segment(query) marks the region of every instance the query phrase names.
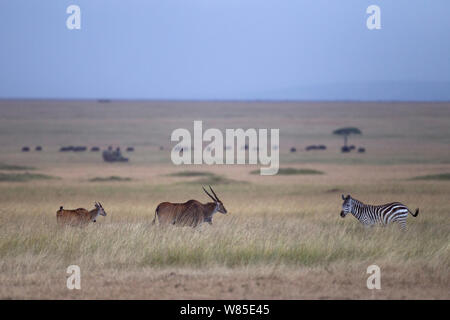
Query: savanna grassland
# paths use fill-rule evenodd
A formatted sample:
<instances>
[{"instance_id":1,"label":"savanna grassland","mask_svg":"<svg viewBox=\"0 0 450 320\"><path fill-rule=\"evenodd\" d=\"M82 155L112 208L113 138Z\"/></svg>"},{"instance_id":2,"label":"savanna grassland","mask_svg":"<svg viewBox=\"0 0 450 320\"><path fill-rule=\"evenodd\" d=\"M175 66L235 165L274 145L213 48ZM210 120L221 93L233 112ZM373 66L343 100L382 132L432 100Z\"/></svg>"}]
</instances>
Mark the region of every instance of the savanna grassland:
<instances>
[{"instance_id":1,"label":"savanna grassland","mask_svg":"<svg viewBox=\"0 0 450 320\"><path fill-rule=\"evenodd\" d=\"M450 103L394 103L182 102L8 101L0 101L0 299L106 299L110 298L173 299L449 299L450 277L450 179ZM280 128L280 162L285 174L264 177L253 173L259 166L250 165L206 166L175 166L170 162L171 134L175 128L188 128L192 133L194 120L203 120L203 128ZM197 229L151 225L157 203L164 201L183 202L192 199L209 202L200 186L212 184L229 213L215 215L212 226L204 225ZM341 194L349 194L362 201L373 204L400 201L413 210L420 208L419 217L408 216L408 230L401 233L396 225L365 230L354 217L340 218ZM95 201L100 201L108 214L85 228L57 228L56 213L59 207L92 209ZM129 163L103 163L100 152L57 152L64 145L106 146L135 147L135 152L123 154L131 159ZM349 143L366 148L366 153L341 154L339 149L344 139L331 134L334 129L349 126L361 128L363 135L349 138ZM374 292L366 289L367 267L373 263L381 268L381 289ZM66 268L70 265L79 265L81 269L81 290L68 290ZM328 150L305 152L304 147L310 144L325 144ZM21 152L22 146L30 146L31 152ZM44 148L41 152L33 151L38 144ZM296 147L298 152L290 153L290 147Z\"/></svg>"}]
</instances>

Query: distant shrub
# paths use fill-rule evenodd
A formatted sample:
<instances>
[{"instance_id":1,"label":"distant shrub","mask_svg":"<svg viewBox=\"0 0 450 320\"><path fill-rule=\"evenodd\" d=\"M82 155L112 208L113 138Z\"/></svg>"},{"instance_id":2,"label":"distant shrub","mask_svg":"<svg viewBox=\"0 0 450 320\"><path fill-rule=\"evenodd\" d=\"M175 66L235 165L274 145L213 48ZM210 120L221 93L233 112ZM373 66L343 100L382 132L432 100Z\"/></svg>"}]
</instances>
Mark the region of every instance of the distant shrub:
<instances>
[{"instance_id":1,"label":"distant shrub","mask_svg":"<svg viewBox=\"0 0 450 320\"><path fill-rule=\"evenodd\" d=\"M112 182L121 181L131 181L132 179L128 177L111 176L109 177L96 177L88 180L91 182L107 182L114 181Z\"/></svg>"},{"instance_id":2,"label":"distant shrub","mask_svg":"<svg viewBox=\"0 0 450 320\"><path fill-rule=\"evenodd\" d=\"M178 177L189 177L208 176L213 176L214 174L210 172L202 171L180 171L182 172L177 172L170 174L169 175L169 176Z\"/></svg>"},{"instance_id":3,"label":"distant shrub","mask_svg":"<svg viewBox=\"0 0 450 320\"><path fill-rule=\"evenodd\" d=\"M247 183L244 181L239 181L231 179L226 178L226 177L215 175L211 175L211 176L193 181L192 181L188 183L192 183L204 185L212 185L225 184L229 184L234 183L232 184L241 183Z\"/></svg>"},{"instance_id":4,"label":"distant shrub","mask_svg":"<svg viewBox=\"0 0 450 320\"><path fill-rule=\"evenodd\" d=\"M450 180L450 173L443 173L441 174L430 175L418 176L411 179L412 180L441 180L445 181Z\"/></svg>"},{"instance_id":5,"label":"distant shrub","mask_svg":"<svg viewBox=\"0 0 450 320\"><path fill-rule=\"evenodd\" d=\"M312 175L325 174L322 172L317 170L311 169L306 169L286 168L280 168L278 172L279 175ZM260 170L256 170L249 172L252 174L260 174Z\"/></svg>"},{"instance_id":6,"label":"distant shrub","mask_svg":"<svg viewBox=\"0 0 450 320\"><path fill-rule=\"evenodd\" d=\"M26 172L28 173L13 173L9 174L5 173L0 173L0 182L25 182L33 180L44 180L55 179L55 177L43 174L33 174Z\"/></svg>"},{"instance_id":7,"label":"distant shrub","mask_svg":"<svg viewBox=\"0 0 450 320\"><path fill-rule=\"evenodd\" d=\"M0 170L34 170L36 169L34 167L30 167L24 166L14 165L4 164L0 163Z\"/></svg>"}]
</instances>

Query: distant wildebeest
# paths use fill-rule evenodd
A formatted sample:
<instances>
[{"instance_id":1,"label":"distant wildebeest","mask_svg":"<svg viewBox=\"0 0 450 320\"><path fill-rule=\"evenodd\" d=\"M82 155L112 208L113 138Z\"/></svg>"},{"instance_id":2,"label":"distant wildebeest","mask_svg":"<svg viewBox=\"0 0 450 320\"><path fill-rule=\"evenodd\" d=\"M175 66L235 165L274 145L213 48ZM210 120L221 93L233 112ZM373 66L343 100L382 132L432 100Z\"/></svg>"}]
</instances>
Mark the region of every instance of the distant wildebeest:
<instances>
[{"instance_id":1,"label":"distant wildebeest","mask_svg":"<svg viewBox=\"0 0 450 320\"><path fill-rule=\"evenodd\" d=\"M360 147L358 149L358 153L365 153L366 150L364 149L366 148Z\"/></svg>"},{"instance_id":2,"label":"distant wildebeest","mask_svg":"<svg viewBox=\"0 0 450 320\"><path fill-rule=\"evenodd\" d=\"M291 153L295 153L297 151L295 147L292 147L290 150Z\"/></svg>"},{"instance_id":3,"label":"distant wildebeest","mask_svg":"<svg viewBox=\"0 0 450 320\"><path fill-rule=\"evenodd\" d=\"M318 149L316 145L310 145L304 148L306 149L304 150L308 151L313 150L317 150Z\"/></svg>"},{"instance_id":4,"label":"distant wildebeest","mask_svg":"<svg viewBox=\"0 0 450 320\"><path fill-rule=\"evenodd\" d=\"M347 153L351 151L351 149L347 146L342 146L341 149L342 154L343 153Z\"/></svg>"},{"instance_id":5,"label":"distant wildebeest","mask_svg":"<svg viewBox=\"0 0 450 320\"><path fill-rule=\"evenodd\" d=\"M73 148L73 151L76 152L83 152L87 150L87 147L83 146L77 146Z\"/></svg>"},{"instance_id":6,"label":"distant wildebeest","mask_svg":"<svg viewBox=\"0 0 450 320\"><path fill-rule=\"evenodd\" d=\"M100 148L95 146L91 148L90 151L93 152L99 152L100 150Z\"/></svg>"},{"instance_id":7,"label":"distant wildebeest","mask_svg":"<svg viewBox=\"0 0 450 320\"><path fill-rule=\"evenodd\" d=\"M129 152L134 152L135 148L134 150L134 147L127 147L126 151Z\"/></svg>"},{"instance_id":8,"label":"distant wildebeest","mask_svg":"<svg viewBox=\"0 0 450 320\"><path fill-rule=\"evenodd\" d=\"M61 147L59 151L62 152L64 152L73 151L74 147L72 146L65 146Z\"/></svg>"},{"instance_id":9,"label":"distant wildebeest","mask_svg":"<svg viewBox=\"0 0 450 320\"><path fill-rule=\"evenodd\" d=\"M164 150L164 148L165 147L161 146L159 148L160 151Z\"/></svg>"},{"instance_id":10,"label":"distant wildebeest","mask_svg":"<svg viewBox=\"0 0 450 320\"><path fill-rule=\"evenodd\" d=\"M324 145L310 145L305 148L306 151L315 150L325 150L326 148L326 146Z\"/></svg>"},{"instance_id":11,"label":"distant wildebeest","mask_svg":"<svg viewBox=\"0 0 450 320\"><path fill-rule=\"evenodd\" d=\"M69 210L63 209L63 206L61 206L56 215L58 225L63 225L63 224L75 226L83 226L91 222L96 222L97 217L100 215L105 216L107 215L105 211L100 203L95 202L95 208L89 211L83 208L73 209L75 210Z\"/></svg>"},{"instance_id":12,"label":"distant wildebeest","mask_svg":"<svg viewBox=\"0 0 450 320\"><path fill-rule=\"evenodd\" d=\"M350 145L348 148L351 150L354 150L356 147L354 145Z\"/></svg>"},{"instance_id":13,"label":"distant wildebeest","mask_svg":"<svg viewBox=\"0 0 450 320\"><path fill-rule=\"evenodd\" d=\"M214 202L210 202L203 204L195 200L190 200L184 203L177 203L163 202L158 205L155 211L155 216L152 222L153 225L158 217L159 224L168 224L186 226L196 227L207 221L211 226L214 213L219 212L225 215L227 212L221 200L217 196L210 185L209 187L214 197L210 194L202 187L204 191Z\"/></svg>"},{"instance_id":14,"label":"distant wildebeest","mask_svg":"<svg viewBox=\"0 0 450 320\"><path fill-rule=\"evenodd\" d=\"M26 146L27 147L23 147L22 149L22 152L29 152L30 150L30 148Z\"/></svg>"},{"instance_id":15,"label":"distant wildebeest","mask_svg":"<svg viewBox=\"0 0 450 320\"><path fill-rule=\"evenodd\" d=\"M35 149L35 151L42 151L42 146L36 146Z\"/></svg>"},{"instance_id":16,"label":"distant wildebeest","mask_svg":"<svg viewBox=\"0 0 450 320\"><path fill-rule=\"evenodd\" d=\"M346 198L342 194L342 200L344 200L340 217L345 218L348 213L350 213L361 222L364 226L369 227L377 224L386 225L392 222L397 222L400 226L402 230L406 230L406 220L409 212L413 217L417 217L419 210L417 207L415 213L411 212L406 206L398 202L394 202L381 205L367 205L353 198L348 194Z\"/></svg>"}]
</instances>

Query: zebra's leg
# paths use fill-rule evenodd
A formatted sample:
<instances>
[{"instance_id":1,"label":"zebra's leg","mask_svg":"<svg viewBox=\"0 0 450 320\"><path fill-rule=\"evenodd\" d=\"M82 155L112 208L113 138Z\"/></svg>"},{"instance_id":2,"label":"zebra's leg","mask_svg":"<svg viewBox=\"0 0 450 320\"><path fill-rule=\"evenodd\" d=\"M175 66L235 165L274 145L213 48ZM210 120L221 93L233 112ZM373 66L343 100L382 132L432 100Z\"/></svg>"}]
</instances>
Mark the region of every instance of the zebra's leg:
<instances>
[{"instance_id":1,"label":"zebra's leg","mask_svg":"<svg viewBox=\"0 0 450 320\"><path fill-rule=\"evenodd\" d=\"M399 224L401 230L404 232L406 231L406 219L401 219L403 220L398 220L398 224Z\"/></svg>"},{"instance_id":2,"label":"zebra's leg","mask_svg":"<svg viewBox=\"0 0 450 320\"><path fill-rule=\"evenodd\" d=\"M406 215L405 217L401 216L396 216L392 221L393 223L397 223L399 227L403 232L406 231Z\"/></svg>"}]
</instances>

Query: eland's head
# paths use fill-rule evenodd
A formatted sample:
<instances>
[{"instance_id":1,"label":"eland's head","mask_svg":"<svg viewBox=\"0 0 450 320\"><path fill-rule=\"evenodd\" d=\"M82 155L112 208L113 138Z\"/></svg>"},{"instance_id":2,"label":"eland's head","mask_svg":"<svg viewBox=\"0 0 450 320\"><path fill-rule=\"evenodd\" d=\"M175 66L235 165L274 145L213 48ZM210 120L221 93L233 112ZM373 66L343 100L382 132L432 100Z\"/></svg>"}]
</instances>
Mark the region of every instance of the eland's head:
<instances>
[{"instance_id":1,"label":"eland's head","mask_svg":"<svg viewBox=\"0 0 450 320\"><path fill-rule=\"evenodd\" d=\"M216 211L221 212L219 213L226 214L227 212L227 211L222 202L217 196L213 189L212 189L210 185L209 187L211 191L214 196L213 196L203 187L202 187L205 193L213 200L216 205Z\"/></svg>"},{"instance_id":2,"label":"eland's head","mask_svg":"<svg viewBox=\"0 0 450 320\"><path fill-rule=\"evenodd\" d=\"M95 202L95 207L97 210L97 215L95 216L101 215L102 216L107 216L107 214L103 207L102 207L101 203L97 202ZM96 222L96 217L95 217L93 221Z\"/></svg>"}]
</instances>

